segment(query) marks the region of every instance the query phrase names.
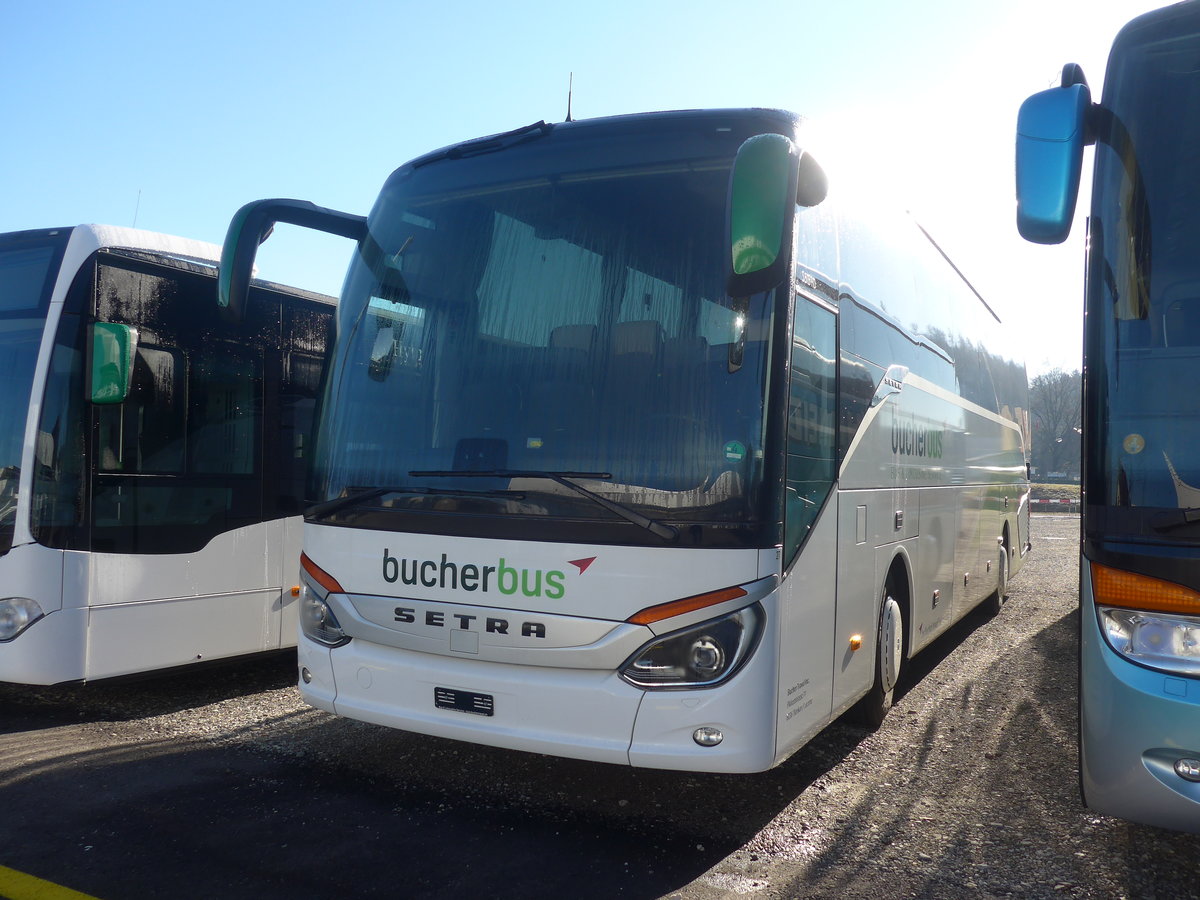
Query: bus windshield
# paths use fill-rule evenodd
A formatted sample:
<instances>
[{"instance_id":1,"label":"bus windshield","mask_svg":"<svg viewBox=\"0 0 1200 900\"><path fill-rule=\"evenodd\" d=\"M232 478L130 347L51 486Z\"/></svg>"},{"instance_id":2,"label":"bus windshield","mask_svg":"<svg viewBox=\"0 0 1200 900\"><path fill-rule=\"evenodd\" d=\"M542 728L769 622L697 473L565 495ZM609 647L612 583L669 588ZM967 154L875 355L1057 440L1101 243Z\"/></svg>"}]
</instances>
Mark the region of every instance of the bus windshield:
<instances>
[{"instance_id":1,"label":"bus windshield","mask_svg":"<svg viewBox=\"0 0 1200 900\"><path fill-rule=\"evenodd\" d=\"M1200 70L1194 65L1200 33L1180 34L1181 20L1160 18L1128 31L1111 58L1097 150L1094 213L1091 222L1092 269L1089 275L1088 357L1109 362L1089 373L1089 420L1093 429L1088 445L1089 532L1118 539L1200 541L1200 393L1190 389L1200 364L1200 279L1196 278L1195 251L1200 244L1200 191L1192 158L1200 137L1200 122L1184 112L1200 106Z\"/></svg>"},{"instance_id":2,"label":"bus windshield","mask_svg":"<svg viewBox=\"0 0 1200 900\"><path fill-rule=\"evenodd\" d=\"M0 555L11 549L14 537L21 459L34 372L45 321L46 311L64 241L42 234L36 241L19 234L0 242L0 396Z\"/></svg>"},{"instance_id":3,"label":"bus windshield","mask_svg":"<svg viewBox=\"0 0 1200 900\"><path fill-rule=\"evenodd\" d=\"M566 135L544 133L468 158L437 156L401 168L389 181L370 219L370 237L351 268L338 310L338 342L319 433L338 436L317 448L318 494L331 498L367 492L375 509L504 516L565 518L628 527L628 521L589 493L647 516L686 523L748 526L759 521L769 340L775 299L769 293L734 301L725 295L721 260L729 170L738 145L752 132L744 119L732 127L709 121L707 139L697 140L697 123L652 123L627 133L579 128ZM371 527L389 528L386 515L373 519Z\"/></svg>"}]
</instances>

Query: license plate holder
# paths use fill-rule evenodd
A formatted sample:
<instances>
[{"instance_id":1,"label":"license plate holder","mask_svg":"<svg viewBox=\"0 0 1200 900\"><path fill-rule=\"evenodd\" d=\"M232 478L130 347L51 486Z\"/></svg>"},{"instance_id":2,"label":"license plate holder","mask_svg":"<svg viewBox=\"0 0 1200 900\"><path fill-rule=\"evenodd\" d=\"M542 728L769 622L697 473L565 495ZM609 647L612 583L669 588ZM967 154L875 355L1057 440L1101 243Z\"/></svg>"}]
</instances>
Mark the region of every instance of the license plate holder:
<instances>
[{"instance_id":1,"label":"license plate holder","mask_svg":"<svg viewBox=\"0 0 1200 900\"><path fill-rule=\"evenodd\" d=\"M465 691L440 687L435 687L435 706L440 709L447 709L475 715L490 717L494 715L494 699L492 695L477 692Z\"/></svg>"}]
</instances>

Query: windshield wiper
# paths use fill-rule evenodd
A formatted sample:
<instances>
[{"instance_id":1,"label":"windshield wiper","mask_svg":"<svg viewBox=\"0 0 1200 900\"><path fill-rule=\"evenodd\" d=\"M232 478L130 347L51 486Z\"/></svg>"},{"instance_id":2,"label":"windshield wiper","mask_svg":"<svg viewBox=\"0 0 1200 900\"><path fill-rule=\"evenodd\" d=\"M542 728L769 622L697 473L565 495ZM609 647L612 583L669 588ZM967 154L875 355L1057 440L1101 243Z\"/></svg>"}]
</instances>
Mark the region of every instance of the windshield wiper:
<instances>
[{"instance_id":1,"label":"windshield wiper","mask_svg":"<svg viewBox=\"0 0 1200 900\"><path fill-rule=\"evenodd\" d=\"M403 488L379 487L353 491L347 495L313 505L306 509L304 513L305 518L322 518L345 507L355 505L385 494L401 490Z\"/></svg>"},{"instance_id":2,"label":"windshield wiper","mask_svg":"<svg viewBox=\"0 0 1200 900\"><path fill-rule=\"evenodd\" d=\"M1157 531L1163 532L1170 531L1196 524L1200 524L1200 508L1183 508L1158 513L1151 517L1149 521L1150 526Z\"/></svg>"},{"instance_id":3,"label":"windshield wiper","mask_svg":"<svg viewBox=\"0 0 1200 900\"><path fill-rule=\"evenodd\" d=\"M425 495L433 493L478 496L501 496L512 499L515 493L511 491L470 491L460 490L435 492L427 488L404 486L387 486L365 489L353 489L348 495L313 505L305 510L305 518L318 519L344 508L361 504L380 496L393 493L420 494Z\"/></svg>"},{"instance_id":4,"label":"windshield wiper","mask_svg":"<svg viewBox=\"0 0 1200 900\"><path fill-rule=\"evenodd\" d=\"M584 478L600 480L613 478L612 474L603 472L555 471L497 469L493 470L448 470L414 471L408 472L411 477L441 478L446 477L474 477L539 478L553 481L594 502L618 516L646 530L668 542L676 540L678 536L677 529L643 515L629 507L606 498L570 480L574 478Z\"/></svg>"}]
</instances>

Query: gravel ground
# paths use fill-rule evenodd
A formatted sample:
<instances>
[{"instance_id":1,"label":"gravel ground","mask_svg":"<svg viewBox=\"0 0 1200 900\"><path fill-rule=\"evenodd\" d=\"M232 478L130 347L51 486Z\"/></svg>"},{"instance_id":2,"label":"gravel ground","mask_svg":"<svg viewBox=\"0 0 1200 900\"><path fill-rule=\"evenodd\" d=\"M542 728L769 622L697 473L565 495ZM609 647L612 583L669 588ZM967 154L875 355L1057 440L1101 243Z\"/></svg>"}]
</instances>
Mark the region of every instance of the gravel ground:
<instances>
[{"instance_id":1,"label":"gravel ground","mask_svg":"<svg viewBox=\"0 0 1200 900\"><path fill-rule=\"evenodd\" d=\"M781 767L758 776L685 775L605 766L452 743L343 720L305 707L292 687L293 662L284 658L135 683L38 690L0 685L0 791L34 783L58 766L96 765L128 755L239 753L317 778L329 796L381 798L395 819L380 827L386 840L415 821L435 846L460 844L468 830L487 866L475 881L456 869L454 882L411 883L402 894L379 894L347 884L347 896L556 896L710 898L928 898L997 897L1200 898L1200 838L1091 815L1080 803L1076 781L1077 553L1075 516L1034 516L1034 555L1013 582L1010 601L996 619L975 613L914 660L902 682L895 707L877 733L838 721ZM316 896L296 883L259 896ZM534 864L558 873L530 881L519 874ZM314 816L330 799L315 793ZM6 729L6 712L21 724ZM199 892L218 896L215 883Z\"/></svg>"}]
</instances>

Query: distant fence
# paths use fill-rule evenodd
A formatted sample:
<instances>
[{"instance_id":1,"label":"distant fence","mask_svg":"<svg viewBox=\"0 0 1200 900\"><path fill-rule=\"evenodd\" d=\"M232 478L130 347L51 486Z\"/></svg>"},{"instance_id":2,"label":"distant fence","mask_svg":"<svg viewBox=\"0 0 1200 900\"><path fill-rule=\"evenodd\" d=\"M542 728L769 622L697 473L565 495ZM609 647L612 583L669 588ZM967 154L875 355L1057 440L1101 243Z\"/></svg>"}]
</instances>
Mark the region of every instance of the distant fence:
<instances>
[{"instance_id":1,"label":"distant fence","mask_svg":"<svg viewBox=\"0 0 1200 900\"><path fill-rule=\"evenodd\" d=\"M1031 512L1072 513L1078 513L1080 509L1080 501L1076 499L1036 499L1030 498Z\"/></svg>"}]
</instances>

